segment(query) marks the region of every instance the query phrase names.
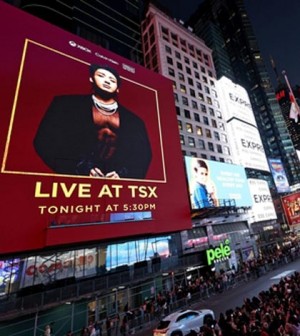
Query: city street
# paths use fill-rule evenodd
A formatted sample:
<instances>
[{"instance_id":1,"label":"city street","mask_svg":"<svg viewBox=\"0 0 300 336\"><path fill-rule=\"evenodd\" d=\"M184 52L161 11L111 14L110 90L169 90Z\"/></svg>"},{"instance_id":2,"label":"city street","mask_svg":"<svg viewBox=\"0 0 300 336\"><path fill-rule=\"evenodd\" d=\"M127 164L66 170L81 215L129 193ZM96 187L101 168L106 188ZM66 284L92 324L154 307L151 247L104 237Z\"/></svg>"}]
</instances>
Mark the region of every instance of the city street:
<instances>
[{"instance_id":1,"label":"city street","mask_svg":"<svg viewBox=\"0 0 300 336\"><path fill-rule=\"evenodd\" d=\"M282 266L261 276L257 279L239 283L236 287L228 289L222 293L211 296L209 299L197 303L192 305L192 309L202 309L206 308L211 309L215 312L217 320L221 312L225 313L229 309L237 307L242 305L245 298L251 298L256 295L260 292L269 288L273 284L279 282L281 278L289 275L296 271L300 271L300 259L298 259L291 263ZM144 329L135 333L137 335L149 336L152 335L152 331L155 326L155 324L149 325Z\"/></svg>"}]
</instances>

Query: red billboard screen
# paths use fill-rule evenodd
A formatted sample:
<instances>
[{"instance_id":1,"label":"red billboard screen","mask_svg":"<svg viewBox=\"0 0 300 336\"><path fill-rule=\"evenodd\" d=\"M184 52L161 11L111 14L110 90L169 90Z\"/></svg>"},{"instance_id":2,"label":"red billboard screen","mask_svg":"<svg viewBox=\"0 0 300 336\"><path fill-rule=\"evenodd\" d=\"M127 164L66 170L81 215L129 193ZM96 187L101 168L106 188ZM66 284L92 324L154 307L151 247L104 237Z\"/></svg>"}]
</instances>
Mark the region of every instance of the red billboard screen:
<instances>
[{"instance_id":1,"label":"red billboard screen","mask_svg":"<svg viewBox=\"0 0 300 336\"><path fill-rule=\"evenodd\" d=\"M281 197L282 204L287 222L290 225L296 225L300 224L300 193L298 192L285 196Z\"/></svg>"},{"instance_id":2,"label":"red billboard screen","mask_svg":"<svg viewBox=\"0 0 300 336\"><path fill-rule=\"evenodd\" d=\"M0 14L1 40L5 50L1 55L1 67L2 97L0 101L1 128L0 139L1 171L0 175L1 211L2 216L0 254L37 249L53 246L111 239L129 236L155 234L183 230L191 226L187 193L171 81L111 52L31 16L9 5L0 2Z\"/></svg>"}]
</instances>

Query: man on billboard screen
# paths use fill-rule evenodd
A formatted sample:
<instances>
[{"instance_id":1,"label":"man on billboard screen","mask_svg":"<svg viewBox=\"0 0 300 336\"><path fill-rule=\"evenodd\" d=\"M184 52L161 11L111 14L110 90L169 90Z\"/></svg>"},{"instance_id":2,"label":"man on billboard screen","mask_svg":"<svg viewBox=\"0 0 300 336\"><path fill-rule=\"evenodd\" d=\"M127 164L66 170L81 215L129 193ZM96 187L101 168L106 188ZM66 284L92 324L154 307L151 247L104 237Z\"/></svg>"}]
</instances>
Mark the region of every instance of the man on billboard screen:
<instances>
[{"instance_id":1,"label":"man on billboard screen","mask_svg":"<svg viewBox=\"0 0 300 336\"><path fill-rule=\"evenodd\" d=\"M92 95L74 95L56 96L51 103L44 117L41 122L34 140L35 149L44 162L55 172L60 174L81 175L111 178L127 178L142 179L146 176L152 157L151 147L144 122L137 116L119 103L117 97L121 82L121 78L116 70L107 65L91 64L90 69L90 80L93 91Z\"/></svg>"},{"instance_id":2,"label":"man on billboard screen","mask_svg":"<svg viewBox=\"0 0 300 336\"><path fill-rule=\"evenodd\" d=\"M195 182L193 192L193 198L195 209L202 208L218 206L218 200L216 196L216 192L214 183L212 181L209 177L209 172L208 167L205 161L198 159L195 163L193 169L194 170Z\"/></svg>"}]
</instances>

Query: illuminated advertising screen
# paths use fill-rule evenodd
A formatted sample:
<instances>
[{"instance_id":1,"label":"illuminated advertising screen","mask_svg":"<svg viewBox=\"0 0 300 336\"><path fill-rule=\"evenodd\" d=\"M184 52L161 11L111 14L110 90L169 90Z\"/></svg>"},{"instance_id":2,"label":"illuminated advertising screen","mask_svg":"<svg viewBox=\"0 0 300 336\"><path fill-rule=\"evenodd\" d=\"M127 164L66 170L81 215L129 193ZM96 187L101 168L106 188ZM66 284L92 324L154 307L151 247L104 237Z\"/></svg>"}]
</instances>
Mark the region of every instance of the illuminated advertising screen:
<instances>
[{"instance_id":1,"label":"illuminated advertising screen","mask_svg":"<svg viewBox=\"0 0 300 336\"><path fill-rule=\"evenodd\" d=\"M281 198L282 204L287 222L290 225L295 225L300 224L300 193L298 192L286 196L282 196Z\"/></svg>"},{"instance_id":2,"label":"illuminated advertising screen","mask_svg":"<svg viewBox=\"0 0 300 336\"><path fill-rule=\"evenodd\" d=\"M275 185L278 193L285 193L290 191L290 187L281 159L273 159L269 158L269 164Z\"/></svg>"},{"instance_id":3,"label":"illuminated advertising screen","mask_svg":"<svg viewBox=\"0 0 300 336\"><path fill-rule=\"evenodd\" d=\"M0 175L1 211L1 234L5 239L0 246L0 254L12 252L40 249L45 247L111 239L146 234L165 233L190 228L190 212L180 145L172 85L171 81L122 57L29 15L0 1L0 20L2 44L6 51L1 53L1 64L0 77L3 84L0 105L1 120L0 141L1 169ZM134 220L120 219L126 212L144 214L137 216L128 215Z\"/></svg>"},{"instance_id":4,"label":"illuminated advertising screen","mask_svg":"<svg viewBox=\"0 0 300 336\"><path fill-rule=\"evenodd\" d=\"M256 169L265 171L269 171L268 163L263 146L258 129L256 127L240 121L238 120L232 120L227 124L229 136L228 137L232 150L232 155L234 158L234 162L247 168Z\"/></svg>"},{"instance_id":5,"label":"illuminated advertising screen","mask_svg":"<svg viewBox=\"0 0 300 336\"><path fill-rule=\"evenodd\" d=\"M252 125L257 126L248 94L246 90L241 86L233 82L228 78L223 76L217 83L218 90L220 97L220 101L222 104L222 112L224 117L226 121L230 121L233 117L237 119Z\"/></svg>"},{"instance_id":6,"label":"illuminated advertising screen","mask_svg":"<svg viewBox=\"0 0 300 336\"><path fill-rule=\"evenodd\" d=\"M251 211L251 216L254 220L256 222L268 220L277 219L277 217L273 201L271 195L269 187L267 181L262 180L258 179L248 179L249 186L250 190L252 196L253 204Z\"/></svg>"},{"instance_id":7,"label":"illuminated advertising screen","mask_svg":"<svg viewBox=\"0 0 300 336\"><path fill-rule=\"evenodd\" d=\"M250 207L252 202L246 175L244 167L228 164L220 162L201 159L198 158L185 156L185 161L191 205L192 209L196 209L214 207L232 206L241 207Z\"/></svg>"}]
</instances>

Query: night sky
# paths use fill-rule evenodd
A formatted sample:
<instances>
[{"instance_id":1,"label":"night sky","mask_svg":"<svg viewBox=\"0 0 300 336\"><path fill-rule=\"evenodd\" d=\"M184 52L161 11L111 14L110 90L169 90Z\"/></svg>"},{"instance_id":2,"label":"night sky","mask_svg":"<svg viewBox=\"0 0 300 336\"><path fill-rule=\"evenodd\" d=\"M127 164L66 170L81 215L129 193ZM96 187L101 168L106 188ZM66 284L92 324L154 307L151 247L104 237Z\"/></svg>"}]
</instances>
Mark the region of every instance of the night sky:
<instances>
[{"instance_id":1,"label":"night sky","mask_svg":"<svg viewBox=\"0 0 300 336\"><path fill-rule=\"evenodd\" d=\"M292 86L300 83L300 0L244 0L258 43L262 56L274 86L276 82L275 75L270 62L270 54L273 58L279 73L285 70ZM202 0L161 0L160 2L165 6L170 9L173 14L172 16L178 19L187 20L191 13L195 11Z\"/></svg>"}]
</instances>

